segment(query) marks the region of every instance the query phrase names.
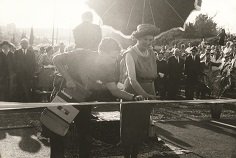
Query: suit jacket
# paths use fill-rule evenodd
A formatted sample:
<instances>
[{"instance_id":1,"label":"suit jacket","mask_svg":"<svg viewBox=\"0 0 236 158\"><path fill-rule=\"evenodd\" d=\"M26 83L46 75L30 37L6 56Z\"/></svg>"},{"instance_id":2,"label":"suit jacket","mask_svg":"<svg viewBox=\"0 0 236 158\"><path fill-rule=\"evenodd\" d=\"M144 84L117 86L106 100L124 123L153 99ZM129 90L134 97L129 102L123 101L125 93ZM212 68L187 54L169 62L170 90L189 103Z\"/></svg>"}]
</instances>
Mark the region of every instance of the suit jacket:
<instances>
[{"instance_id":1,"label":"suit jacket","mask_svg":"<svg viewBox=\"0 0 236 158\"><path fill-rule=\"evenodd\" d=\"M168 63L168 73L169 81L172 82L180 82L181 79L183 75L184 69L184 60L180 58L179 59L179 63L175 56L173 56L169 58Z\"/></svg>"},{"instance_id":2,"label":"suit jacket","mask_svg":"<svg viewBox=\"0 0 236 158\"><path fill-rule=\"evenodd\" d=\"M12 52L9 52L7 56L2 52L0 50L0 101L13 101L13 95L15 91L15 72L14 67L15 69L14 62L14 56Z\"/></svg>"},{"instance_id":3,"label":"suit jacket","mask_svg":"<svg viewBox=\"0 0 236 158\"><path fill-rule=\"evenodd\" d=\"M168 71L168 67L167 62L166 60L160 60L162 61L157 60L157 73L162 73L166 75Z\"/></svg>"},{"instance_id":4,"label":"suit jacket","mask_svg":"<svg viewBox=\"0 0 236 158\"><path fill-rule=\"evenodd\" d=\"M199 58L198 54L196 57L195 55L195 61L191 55L187 57L185 61L185 75L187 75L187 78L193 80L197 80L201 72L200 56Z\"/></svg>"},{"instance_id":5,"label":"suit jacket","mask_svg":"<svg viewBox=\"0 0 236 158\"><path fill-rule=\"evenodd\" d=\"M18 80L19 78L21 79L32 80L35 72L36 65L35 54L31 50L27 49L26 53L23 53L23 50L21 49L15 51L15 65L16 73Z\"/></svg>"},{"instance_id":6,"label":"suit jacket","mask_svg":"<svg viewBox=\"0 0 236 158\"><path fill-rule=\"evenodd\" d=\"M9 52L7 56L2 52L0 50L0 80L8 78L12 75L11 74L15 72L14 67L15 69L14 62L15 64L14 60L14 56L12 52Z\"/></svg>"}]
</instances>

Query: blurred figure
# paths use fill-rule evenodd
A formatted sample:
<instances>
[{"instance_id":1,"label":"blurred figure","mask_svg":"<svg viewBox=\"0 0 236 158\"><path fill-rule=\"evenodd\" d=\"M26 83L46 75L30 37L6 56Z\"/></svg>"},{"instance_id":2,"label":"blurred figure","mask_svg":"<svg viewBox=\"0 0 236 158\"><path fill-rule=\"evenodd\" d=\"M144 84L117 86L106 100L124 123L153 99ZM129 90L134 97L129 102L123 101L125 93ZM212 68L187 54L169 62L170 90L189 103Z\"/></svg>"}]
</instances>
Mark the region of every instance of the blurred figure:
<instances>
[{"instance_id":1,"label":"blurred figure","mask_svg":"<svg viewBox=\"0 0 236 158\"><path fill-rule=\"evenodd\" d=\"M201 43L200 42L201 47L205 47L206 43L205 38L203 36Z\"/></svg>"},{"instance_id":2,"label":"blurred figure","mask_svg":"<svg viewBox=\"0 0 236 158\"><path fill-rule=\"evenodd\" d=\"M59 45L55 45L53 48L53 49L55 53L59 53L60 49L60 46Z\"/></svg>"},{"instance_id":3,"label":"blurred figure","mask_svg":"<svg viewBox=\"0 0 236 158\"><path fill-rule=\"evenodd\" d=\"M236 57L235 55L231 62L231 85L232 83L230 90L234 92L236 91Z\"/></svg>"},{"instance_id":4,"label":"blurred figure","mask_svg":"<svg viewBox=\"0 0 236 158\"><path fill-rule=\"evenodd\" d=\"M223 50L224 55L228 53L231 53L232 49L231 45L234 44L230 41L229 40L226 44L224 49Z\"/></svg>"},{"instance_id":5,"label":"blurred figure","mask_svg":"<svg viewBox=\"0 0 236 158\"><path fill-rule=\"evenodd\" d=\"M211 97L217 98L217 97L219 90L219 82L221 77L220 72L220 70L223 64L223 61L221 60L217 60L217 61L212 57L211 52L210 46L207 46L205 53L205 54L202 55L203 57L201 64L202 70L204 74L204 81L206 86L210 89L211 93Z\"/></svg>"},{"instance_id":6,"label":"blurred figure","mask_svg":"<svg viewBox=\"0 0 236 158\"><path fill-rule=\"evenodd\" d=\"M175 49L174 54L173 56L169 58L168 63L168 99L178 99L178 97L177 96L180 89L181 83L181 79L183 78L184 66L184 60L180 58L180 51L179 49Z\"/></svg>"},{"instance_id":7,"label":"blurred figure","mask_svg":"<svg viewBox=\"0 0 236 158\"><path fill-rule=\"evenodd\" d=\"M188 47L184 50L188 53L191 53L191 51L190 51L192 47L192 44L190 43L188 43Z\"/></svg>"},{"instance_id":8,"label":"blurred figure","mask_svg":"<svg viewBox=\"0 0 236 158\"><path fill-rule=\"evenodd\" d=\"M55 70L55 66L53 65L53 61L52 61L54 50L52 46L48 46L46 49L46 53L42 55L40 60L39 63L40 67L39 76L39 81L38 86L41 90L50 91L53 89L53 79Z\"/></svg>"},{"instance_id":9,"label":"blurred figure","mask_svg":"<svg viewBox=\"0 0 236 158\"><path fill-rule=\"evenodd\" d=\"M164 57L164 53L163 52L159 52L157 55L157 74L158 76L156 80L155 81L155 87L156 91L158 91L159 96L160 94L160 99L167 99L167 75L168 67L167 62Z\"/></svg>"},{"instance_id":10,"label":"blurred figure","mask_svg":"<svg viewBox=\"0 0 236 158\"><path fill-rule=\"evenodd\" d=\"M226 45L225 44L225 39L227 36L225 32L225 29L222 29L220 33L217 35L219 38L218 44L222 46Z\"/></svg>"},{"instance_id":11,"label":"blurred figure","mask_svg":"<svg viewBox=\"0 0 236 158\"><path fill-rule=\"evenodd\" d=\"M22 39L20 45L21 43L21 48L17 50L16 50L15 54L16 72L17 90L16 88L17 97L17 101L22 102L29 102L31 101L31 97L33 82L35 71L36 66L35 53L28 49L28 47L29 43L27 39Z\"/></svg>"},{"instance_id":12,"label":"blurred figure","mask_svg":"<svg viewBox=\"0 0 236 158\"><path fill-rule=\"evenodd\" d=\"M84 73L88 72L84 66L84 64L91 64L86 62L85 58L77 58L82 54L77 52L91 52L87 54L94 53L95 56L102 38L101 28L98 25L92 24L93 18L92 12L85 12L82 16L82 23L77 26L73 31L74 38L75 42L75 46L77 53L73 52L69 52L74 49L70 45L67 49L68 53L61 53L55 56L53 60L59 72L63 77L65 79L65 83L67 88L74 88L78 85L85 88L88 84L83 85L83 79L87 77ZM79 157L86 158L90 158L91 141L90 137L91 115L91 106L88 106L79 108L79 113L74 120L75 125L73 130L78 131L78 135L77 139L79 148ZM64 144L63 137L50 132L51 153L50 158L64 158L64 151L65 147ZM87 68L93 68L92 66ZM45 128L46 132L48 130Z\"/></svg>"},{"instance_id":13,"label":"blurred figure","mask_svg":"<svg viewBox=\"0 0 236 158\"><path fill-rule=\"evenodd\" d=\"M208 54L209 53L211 57L211 47L209 45L205 47L207 48L204 49L204 52L200 54L200 61L204 59L206 54Z\"/></svg>"},{"instance_id":14,"label":"blurred figure","mask_svg":"<svg viewBox=\"0 0 236 158\"><path fill-rule=\"evenodd\" d=\"M187 56L187 54L185 50L185 45L183 44L181 44L180 49L180 54L181 52L180 58L182 58L185 62L185 60Z\"/></svg>"},{"instance_id":15,"label":"blurred figure","mask_svg":"<svg viewBox=\"0 0 236 158\"><path fill-rule=\"evenodd\" d=\"M3 41L0 45L0 83L0 101L14 101L15 83L14 84L15 75L14 56L10 49L13 46L7 41Z\"/></svg>"},{"instance_id":16,"label":"blurred figure","mask_svg":"<svg viewBox=\"0 0 236 158\"><path fill-rule=\"evenodd\" d=\"M60 53L64 53L65 51L65 47L66 47L64 43L62 41L59 46L59 51Z\"/></svg>"},{"instance_id":17,"label":"blurred figure","mask_svg":"<svg viewBox=\"0 0 236 158\"><path fill-rule=\"evenodd\" d=\"M16 50L16 46L12 43L10 43L11 47L10 45L10 51L11 53L12 51L13 55Z\"/></svg>"},{"instance_id":18,"label":"blurred figure","mask_svg":"<svg viewBox=\"0 0 236 158\"><path fill-rule=\"evenodd\" d=\"M62 53L54 57L53 60L59 71L65 79L65 84L67 88L73 88L81 89L77 93L86 93L86 91L90 91L91 95L83 99L76 101L114 101L117 97L122 98L126 100L138 100L139 97L130 93L128 93L123 90L118 89L117 84L119 77L119 64L120 60L119 57L121 48L117 42L113 39L109 38L104 38L100 44L98 49L98 53L94 53L93 51L85 50L75 50L75 52ZM91 156L90 149L91 151L91 115L91 106L85 106L81 107L77 107L80 111L74 120L76 131L78 131L77 135L74 139L78 142L79 152L79 157L84 158L90 158ZM49 131L50 135L51 150L51 154L50 158L64 158L64 151L65 147L63 137ZM80 86L87 87L83 89L79 88Z\"/></svg>"},{"instance_id":19,"label":"blurred figure","mask_svg":"<svg viewBox=\"0 0 236 158\"><path fill-rule=\"evenodd\" d=\"M185 64L185 68L186 82L185 93L186 99L191 100L194 98L194 92L197 92L198 85L199 85L200 67L200 58L198 54L197 54L198 52L197 47L192 47L190 51L191 51L191 53L186 59Z\"/></svg>"},{"instance_id":20,"label":"blurred figure","mask_svg":"<svg viewBox=\"0 0 236 158\"><path fill-rule=\"evenodd\" d=\"M211 56L210 52L206 52L204 55L203 61L202 59L200 62L201 66L200 68L201 70L200 79L199 94L198 94L201 99L205 99L206 98L206 94L208 94L208 96L210 96L211 90L209 86L210 80L209 75L211 72L212 71Z\"/></svg>"},{"instance_id":21,"label":"blurred figure","mask_svg":"<svg viewBox=\"0 0 236 158\"><path fill-rule=\"evenodd\" d=\"M214 83L213 87L212 96L216 97L214 98L219 98L223 95L225 91L229 89L231 85L231 69L232 65L231 60L231 54L227 54L223 57L225 58L223 63L220 67L220 75L216 77L215 83Z\"/></svg>"},{"instance_id":22,"label":"blurred figure","mask_svg":"<svg viewBox=\"0 0 236 158\"><path fill-rule=\"evenodd\" d=\"M92 12L89 11L82 14L82 23L77 26L73 31L73 32L76 48L80 48L93 50L96 51L99 44L102 38L102 34L100 26L92 23L93 21L93 16Z\"/></svg>"},{"instance_id":23,"label":"blurred figure","mask_svg":"<svg viewBox=\"0 0 236 158\"><path fill-rule=\"evenodd\" d=\"M52 60L54 52L54 50L52 46L48 46L46 49L45 53L40 57L39 64L41 66L53 65L53 61Z\"/></svg>"}]
</instances>

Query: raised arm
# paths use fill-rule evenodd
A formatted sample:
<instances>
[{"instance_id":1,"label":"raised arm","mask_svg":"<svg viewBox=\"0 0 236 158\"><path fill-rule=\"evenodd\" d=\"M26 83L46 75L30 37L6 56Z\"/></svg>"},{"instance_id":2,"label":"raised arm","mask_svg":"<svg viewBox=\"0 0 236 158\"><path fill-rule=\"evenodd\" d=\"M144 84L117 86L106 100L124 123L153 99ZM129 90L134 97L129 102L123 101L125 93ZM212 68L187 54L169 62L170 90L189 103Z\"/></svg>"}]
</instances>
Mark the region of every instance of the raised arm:
<instances>
[{"instance_id":1,"label":"raised arm","mask_svg":"<svg viewBox=\"0 0 236 158\"><path fill-rule=\"evenodd\" d=\"M112 94L114 96L118 98L119 98L131 101L134 100L142 100L142 96L137 96L133 94L131 94L123 90L121 90L118 88L116 83L114 82L110 82L105 84L107 88Z\"/></svg>"}]
</instances>

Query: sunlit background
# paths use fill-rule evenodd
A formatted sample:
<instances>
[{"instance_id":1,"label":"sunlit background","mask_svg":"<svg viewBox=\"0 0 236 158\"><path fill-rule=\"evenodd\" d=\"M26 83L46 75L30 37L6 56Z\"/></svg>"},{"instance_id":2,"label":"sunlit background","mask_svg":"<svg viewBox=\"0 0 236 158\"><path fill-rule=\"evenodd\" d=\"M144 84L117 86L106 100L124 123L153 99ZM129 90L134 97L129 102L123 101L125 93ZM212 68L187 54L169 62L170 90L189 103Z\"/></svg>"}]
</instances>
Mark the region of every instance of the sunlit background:
<instances>
[{"instance_id":1,"label":"sunlit background","mask_svg":"<svg viewBox=\"0 0 236 158\"><path fill-rule=\"evenodd\" d=\"M41 28L45 28L52 27L53 23L57 26L61 28L72 28L81 22L80 17L81 13L89 9L85 2L87 0L0 0L0 24L15 23L19 27L30 27L32 26ZM96 23L99 20L96 18Z\"/></svg>"},{"instance_id":2,"label":"sunlit background","mask_svg":"<svg viewBox=\"0 0 236 158\"><path fill-rule=\"evenodd\" d=\"M221 27L225 28L227 32L236 33L236 22L235 18L236 12L236 0L202 0L202 4L201 11L196 11L192 12L187 20L193 22L196 16L201 13L207 14L211 17L213 17L213 20Z\"/></svg>"},{"instance_id":3,"label":"sunlit background","mask_svg":"<svg viewBox=\"0 0 236 158\"><path fill-rule=\"evenodd\" d=\"M45 36L50 37L52 31L53 25L55 29L55 34L57 34L57 30L60 29L59 38L65 38L65 36L71 36L72 29L82 21L80 17L83 12L90 9L86 4L86 0L0 0L0 25L5 25L14 24L18 28L22 28L29 35L30 28L33 27L35 36ZM201 11L195 11L191 14L187 20L187 22L194 22L195 17L199 14L202 13L208 14L210 16L216 21L219 27L224 27L227 32L236 33L236 21L234 17L236 14L236 0L202 0L202 6ZM95 15L95 23L101 23L101 19ZM41 29L41 31L37 31L37 27ZM43 28L46 31L42 31ZM67 40L70 38L72 37L68 37Z\"/></svg>"}]
</instances>

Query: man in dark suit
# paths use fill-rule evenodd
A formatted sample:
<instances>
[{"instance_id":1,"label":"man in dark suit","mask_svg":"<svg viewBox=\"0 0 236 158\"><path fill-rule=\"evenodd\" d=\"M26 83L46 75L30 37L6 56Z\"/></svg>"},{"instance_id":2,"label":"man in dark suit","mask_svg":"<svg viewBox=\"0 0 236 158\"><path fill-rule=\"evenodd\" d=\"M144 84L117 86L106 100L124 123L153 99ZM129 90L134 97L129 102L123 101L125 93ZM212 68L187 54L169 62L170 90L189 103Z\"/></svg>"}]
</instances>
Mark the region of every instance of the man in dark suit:
<instances>
[{"instance_id":1,"label":"man in dark suit","mask_svg":"<svg viewBox=\"0 0 236 158\"><path fill-rule=\"evenodd\" d=\"M1 49L0 50L0 101L14 101L14 95L15 89L14 91L15 85L14 81L15 77L14 56L12 52L10 52L10 48L12 45L7 41L3 41L0 45Z\"/></svg>"},{"instance_id":2,"label":"man in dark suit","mask_svg":"<svg viewBox=\"0 0 236 158\"><path fill-rule=\"evenodd\" d=\"M76 48L90 49L91 50L96 51L100 42L102 38L102 34L100 26L92 23L93 19L93 14L89 11L82 14L82 23L77 26L73 31L73 32Z\"/></svg>"},{"instance_id":3,"label":"man in dark suit","mask_svg":"<svg viewBox=\"0 0 236 158\"><path fill-rule=\"evenodd\" d=\"M15 51L15 59L16 77L17 86L16 89L17 97L16 101L23 102L30 102L31 100L31 94L33 79L35 71L36 63L35 56L34 52L29 49L28 48L28 44L29 44L27 39L22 39L20 45L21 43L21 48Z\"/></svg>"},{"instance_id":4,"label":"man in dark suit","mask_svg":"<svg viewBox=\"0 0 236 158\"><path fill-rule=\"evenodd\" d=\"M184 68L184 60L180 58L181 53L179 49L177 47L174 51L173 56L170 57L168 61L168 99L178 99L177 94L178 96L179 89L180 91L181 80L183 76Z\"/></svg>"},{"instance_id":5,"label":"man in dark suit","mask_svg":"<svg viewBox=\"0 0 236 158\"><path fill-rule=\"evenodd\" d=\"M199 84L199 79L201 71L200 57L199 56L197 53L198 52L197 47L193 47L190 49L191 53L186 59L185 62L185 68L186 82L186 86L185 93L186 99L191 100L194 98L194 92L197 92L197 88Z\"/></svg>"},{"instance_id":6,"label":"man in dark suit","mask_svg":"<svg viewBox=\"0 0 236 158\"><path fill-rule=\"evenodd\" d=\"M155 82L155 87L156 91L158 91L159 96L160 94L160 99L167 99L167 75L168 67L167 62L164 58L164 54L163 52L159 52L157 56L157 71L158 77Z\"/></svg>"}]
</instances>

